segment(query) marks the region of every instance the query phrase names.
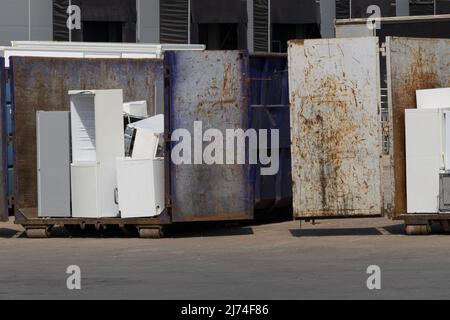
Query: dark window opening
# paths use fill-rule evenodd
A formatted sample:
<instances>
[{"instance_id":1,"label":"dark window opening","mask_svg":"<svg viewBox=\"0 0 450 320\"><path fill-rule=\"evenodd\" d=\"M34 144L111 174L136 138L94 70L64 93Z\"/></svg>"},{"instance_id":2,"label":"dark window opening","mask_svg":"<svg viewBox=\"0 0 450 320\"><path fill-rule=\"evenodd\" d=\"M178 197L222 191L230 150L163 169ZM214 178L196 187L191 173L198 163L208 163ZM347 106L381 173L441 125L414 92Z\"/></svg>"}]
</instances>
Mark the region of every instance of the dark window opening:
<instances>
[{"instance_id":1,"label":"dark window opening","mask_svg":"<svg viewBox=\"0 0 450 320\"><path fill-rule=\"evenodd\" d=\"M238 41L238 25L229 23L217 23L215 24L199 24L198 27L199 43L206 45L207 50L235 50L239 48Z\"/></svg>"},{"instance_id":2,"label":"dark window opening","mask_svg":"<svg viewBox=\"0 0 450 320\"><path fill-rule=\"evenodd\" d=\"M430 15L434 15L435 11L434 2L434 0L410 0L410 16Z\"/></svg>"},{"instance_id":3,"label":"dark window opening","mask_svg":"<svg viewBox=\"0 0 450 320\"><path fill-rule=\"evenodd\" d=\"M53 32L54 40L61 41L71 41L108 42L136 42L136 25L137 19L136 4L136 0L53 0ZM67 9L70 3L79 6L81 10L82 25L80 30L74 29L70 33L66 25L68 17Z\"/></svg>"},{"instance_id":4,"label":"dark window opening","mask_svg":"<svg viewBox=\"0 0 450 320\"><path fill-rule=\"evenodd\" d=\"M123 22L98 21L86 21L82 23L83 41L88 42L123 42Z\"/></svg>"},{"instance_id":5,"label":"dark window opening","mask_svg":"<svg viewBox=\"0 0 450 320\"><path fill-rule=\"evenodd\" d=\"M350 17L350 0L336 0L336 19L349 19Z\"/></svg>"},{"instance_id":6,"label":"dark window opening","mask_svg":"<svg viewBox=\"0 0 450 320\"><path fill-rule=\"evenodd\" d=\"M374 12L370 10L368 11L369 7L373 5L378 6L381 12L380 12L382 17L389 17L396 16L396 5L395 0L360 0L356 1L351 1L351 18L364 18L371 17Z\"/></svg>"},{"instance_id":7,"label":"dark window opening","mask_svg":"<svg viewBox=\"0 0 450 320\"><path fill-rule=\"evenodd\" d=\"M321 35L319 27L317 24L272 24L272 52L280 52L282 53L287 52L287 41L295 39L312 39L321 38Z\"/></svg>"},{"instance_id":8,"label":"dark window opening","mask_svg":"<svg viewBox=\"0 0 450 320\"><path fill-rule=\"evenodd\" d=\"M449 14L450 12L450 1L448 0L437 0L436 5L436 13L439 14Z\"/></svg>"}]
</instances>

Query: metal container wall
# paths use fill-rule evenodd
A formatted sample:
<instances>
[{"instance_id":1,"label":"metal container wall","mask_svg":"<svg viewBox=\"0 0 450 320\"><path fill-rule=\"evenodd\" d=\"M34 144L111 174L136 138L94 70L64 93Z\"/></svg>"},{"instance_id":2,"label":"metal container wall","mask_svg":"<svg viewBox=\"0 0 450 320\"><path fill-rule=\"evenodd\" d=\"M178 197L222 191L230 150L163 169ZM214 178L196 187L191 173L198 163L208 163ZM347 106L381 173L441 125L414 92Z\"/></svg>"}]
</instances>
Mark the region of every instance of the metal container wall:
<instances>
[{"instance_id":1,"label":"metal container wall","mask_svg":"<svg viewBox=\"0 0 450 320\"><path fill-rule=\"evenodd\" d=\"M69 103L68 90L97 89L123 89L125 101L147 100L150 112L154 111L155 89L157 81L163 81L163 65L162 60L154 59L84 59L62 58L12 57L10 61L10 72L12 79L13 97L13 124L15 179L15 188L14 193L16 213L19 208L37 208L36 133L36 111L64 111L69 110Z\"/></svg>"},{"instance_id":2,"label":"metal container wall","mask_svg":"<svg viewBox=\"0 0 450 320\"><path fill-rule=\"evenodd\" d=\"M450 87L450 39L429 39L386 37L388 93L389 97L389 107L392 126L391 133L391 153L392 157L391 176L391 182L394 202L391 215L395 217L405 213L407 209L406 196L406 169L405 146L405 108L416 108L416 90L445 87Z\"/></svg>"},{"instance_id":3,"label":"metal container wall","mask_svg":"<svg viewBox=\"0 0 450 320\"><path fill-rule=\"evenodd\" d=\"M7 194L8 190L7 185L8 170L7 159L7 139L6 116L6 76L5 63L4 58L0 58L0 134L1 132L0 141L0 148L1 152L0 157L0 221L8 221L8 198Z\"/></svg>"},{"instance_id":4,"label":"metal container wall","mask_svg":"<svg viewBox=\"0 0 450 320\"><path fill-rule=\"evenodd\" d=\"M365 38L309 40L290 41L289 46L289 67L291 110L294 216L299 218L353 217L360 216L375 216L383 214L383 198L381 184L381 120L379 112L379 55L378 39L374 37Z\"/></svg>"},{"instance_id":5,"label":"metal container wall","mask_svg":"<svg viewBox=\"0 0 450 320\"><path fill-rule=\"evenodd\" d=\"M261 176L261 165L256 165L255 172L254 190L255 196L255 210L261 210L265 212L282 207L292 207L292 201L291 150L290 129L290 120L289 97L288 74L287 55L264 55L250 55L250 99L251 127L257 130L262 129L276 129L280 130L279 173L273 176Z\"/></svg>"},{"instance_id":6,"label":"metal container wall","mask_svg":"<svg viewBox=\"0 0 450 320\"><path fill-rule=\"evenodd\" d=\"M225 129L248 129L250 122L248 95L249 86L248 57L243 53L236 51L211 51L207 52L170 52L165 54L166 70L169 74L166 91L166 108L169 131L172 135L176 129L186 129L194 139L194 121L202 121L203 132L211 128L220 130L225 137ZM226 165L188 164L176 165L170 161L170 189L172 208L172 217L174 222L200 221L241 220L252 219L254 210L252 165ZM170 151L177 143L173 142L170 146ZM203 148L208 144L203 143Z\"/></svg>"}]
</instances>

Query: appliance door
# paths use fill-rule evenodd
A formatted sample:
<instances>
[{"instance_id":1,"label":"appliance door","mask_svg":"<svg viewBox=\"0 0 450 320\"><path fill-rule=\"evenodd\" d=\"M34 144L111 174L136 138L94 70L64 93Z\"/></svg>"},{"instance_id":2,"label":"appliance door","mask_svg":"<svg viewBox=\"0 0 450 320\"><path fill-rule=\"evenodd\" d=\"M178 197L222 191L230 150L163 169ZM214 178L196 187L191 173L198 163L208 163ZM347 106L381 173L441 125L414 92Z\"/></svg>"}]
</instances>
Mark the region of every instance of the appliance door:
<instances>
[{"instance_id":1,"label":"appliance door","mask_svg":"<svg viewBox=\"0 0 450 320\"><path fill-rule=\"evenodd\" d=\"M72 217L77 218L99 218L98 189L98 167L96 163L91 164L72 164L71 169L72 202Z\"/></svg>"},{"instance_id":2,"label":"appliance door","mask_svg":"<svg viewBox=\"0 0 450 320\"><path fill-rule=\"evenodd\" d=\"M38 173L38 217L71 217L70 202L70 153L69 112L64 111L42 112L37 111L37 151Z\"/></svg>"},{"instance_id":3,"label":"appliance door","mask_svg":"<svg viewBox=\"0 0 450 320\"><path fill-rule=\"evenodd\" d=\"M139 160L118 158L117 163L118 197L120 213L122 218L154 217L160 215L164 208L164 161L147 159Z\"/></svg>"}]
</instances>

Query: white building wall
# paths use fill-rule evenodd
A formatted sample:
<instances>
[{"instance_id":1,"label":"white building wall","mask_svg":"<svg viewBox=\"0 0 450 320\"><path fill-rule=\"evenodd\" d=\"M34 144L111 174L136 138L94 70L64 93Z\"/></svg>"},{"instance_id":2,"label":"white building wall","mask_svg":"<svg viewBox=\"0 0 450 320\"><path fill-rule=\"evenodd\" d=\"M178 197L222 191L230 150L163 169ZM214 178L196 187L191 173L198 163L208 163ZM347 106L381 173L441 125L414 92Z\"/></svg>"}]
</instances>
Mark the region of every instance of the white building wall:
<instances>
[{"instance_id":1,"label":"white building wall","mask_svg":"<svg viewBox=\"0 0 450 320\"><path fill-rule=\"evenodd\" d=\"M136 0L137 2L138 13L139 19L137 29L138 36L139 42L144 43L159 43L160 37L160 31L159 24L160 26L159 13L159 0Z\"/></svg>"},{"instance_id":2,"label":"white building wall","mask_svg":"<svg viewBox=\"0 0 450 320\"><path fill-rule=\"evenodd\" d=\"M31 0L31 40L39 40L46 41L53 40L53 0Z\"/></svg>"},{"instance_id":3,"label":"white building wall","mask_svg":"<svg viewBox=\"0 0 450 320\"><path fill-rule=\"evenodd\" d=\"M52 0L0 0L0 45L10 45L11 40L52 40Z\"/></svg>"}]
</instances>

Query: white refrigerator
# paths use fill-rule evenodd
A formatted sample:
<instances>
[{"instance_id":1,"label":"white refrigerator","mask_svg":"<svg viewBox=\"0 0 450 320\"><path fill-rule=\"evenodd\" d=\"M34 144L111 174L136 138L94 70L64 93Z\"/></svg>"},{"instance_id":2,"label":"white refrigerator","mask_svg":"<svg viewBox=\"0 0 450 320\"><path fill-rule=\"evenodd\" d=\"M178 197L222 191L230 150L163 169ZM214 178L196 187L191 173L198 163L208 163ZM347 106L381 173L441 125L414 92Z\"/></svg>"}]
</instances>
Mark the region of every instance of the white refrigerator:
<instances>
[{"instance_id":1,"label":"white refrigerator","mask_svg":"<svg viewBox=\"0 0 450 320\"><path fill-rule=\"evenodd\" d=\"M117 187L116 168L116 157L123 157L125 152L123 136L124 132L123 115L123 95L122 90L89 90L85 91L70 91L72 147L71 181L72 209L72 216L79 218L96 218L119 217L116 191Z\"/></svg>"}]
</instances>

